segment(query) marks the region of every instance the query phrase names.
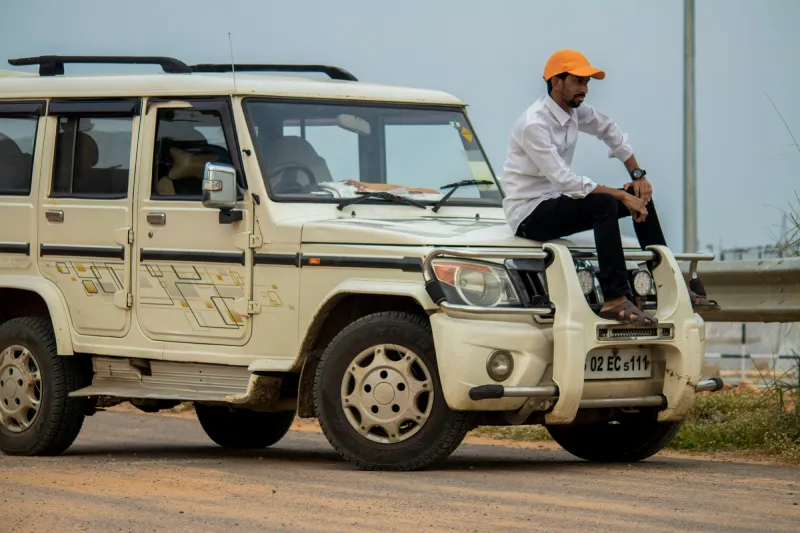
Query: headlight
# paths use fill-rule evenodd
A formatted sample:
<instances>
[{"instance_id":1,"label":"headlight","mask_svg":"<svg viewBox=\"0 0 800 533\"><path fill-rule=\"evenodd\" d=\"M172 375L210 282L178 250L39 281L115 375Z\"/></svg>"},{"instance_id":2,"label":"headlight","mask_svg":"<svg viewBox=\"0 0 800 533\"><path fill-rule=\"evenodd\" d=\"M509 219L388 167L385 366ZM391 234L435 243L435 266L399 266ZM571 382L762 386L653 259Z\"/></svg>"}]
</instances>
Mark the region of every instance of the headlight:
<instances>
[{"instance_id":1,"label":"headlight","mask_svg":"<svg viewBox=\"0 0 800 533\"><path fill-rule=\"evenodd\" d=\"M592 293L595 289L595 278L594 273L590 270L586 269L582 269L577 271L578 280L582 291L584 295L588 295Z\"/></svg>"},{"instance_id":2,"label":"headlight","mask_svg":"<svg viewBox=\"0 0 800 533\"><path fill-rule=\"evenodd\" d=\"M520 300L507 273L504 268L488 264L465 261L443 260L433 260L433 268L437 278L441 281L448 300L453 304L460 300L469 305L481 307L512 306L520 306Z\"/></svg>"},{"instance_id":3,"label":"headlight","mask_svg":"<svg viewBox=\"0 0 800 533\"><path fill-rule=\"evenodd\" d=\"M640 270L633 276L633 282L634 290L638 296L644 296L649 295L653 287L653 279L649 272L644 270Z\"/></svg>"}]
</instances>

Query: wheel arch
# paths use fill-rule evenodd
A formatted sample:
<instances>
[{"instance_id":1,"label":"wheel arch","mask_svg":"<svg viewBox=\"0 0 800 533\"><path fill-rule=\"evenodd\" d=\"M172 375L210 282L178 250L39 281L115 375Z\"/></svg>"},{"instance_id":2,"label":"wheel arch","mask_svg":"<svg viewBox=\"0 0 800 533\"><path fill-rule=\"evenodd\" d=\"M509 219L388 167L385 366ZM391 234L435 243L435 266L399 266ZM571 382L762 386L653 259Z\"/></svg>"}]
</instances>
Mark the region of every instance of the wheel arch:
<instances>
[{"instance_id":1,"label":"wheel arch","mask_svg":"<svg viewBox=\"0 0 800 533\"><path fill-rule=\"evenodd\" d=\"M55 334L58 355L74 355L71 333L71 325L66 305L60 292L55 286L46 280L40 278L22 277L2 277L0 281L0 320L4 321L23 316L37 316L50 320Z\"/></svg>"},{"instance_id":2,"label":"wheel arch","mask_svg":"<svg viewBox=\"0 0 800 533\"><path fill-rule=\"evenodd\" d=\"M374 281L367 282L346 282L334 289L323 301L308 326L295 361L293 371L300 372L297 415L302 418L315 418L313 402L313 384L317 366L325 348L342 329L354 321L371 314L387 311L405 311L427 317L436 307L421 283Z\"/></svg>"}]
</instances>

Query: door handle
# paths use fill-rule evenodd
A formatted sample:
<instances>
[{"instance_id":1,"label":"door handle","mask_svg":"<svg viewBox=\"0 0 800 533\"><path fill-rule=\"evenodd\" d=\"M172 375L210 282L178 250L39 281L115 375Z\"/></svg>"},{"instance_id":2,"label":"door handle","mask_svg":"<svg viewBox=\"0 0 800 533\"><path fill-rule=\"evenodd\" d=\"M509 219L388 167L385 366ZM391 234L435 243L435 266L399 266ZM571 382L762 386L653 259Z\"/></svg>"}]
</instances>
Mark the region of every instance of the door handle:
<instances>
[{"instance_id":1,"label":"door handle","mask_svg":"<svg viewBox=\"0 0 800 533\"><path fill-rule=\"evenodd\" d=\"M64 221L64 212L61 210L46 210L46 219L51 222L58 222L60 223Z\"/></svg>"},{"instance_id":2,"label":"door handle","mask_svg":"<svg viewBox=\"0 0 800 533\"><path fill-rule=\"evenodd\" d=\"M152 225L166 225L166 213L148 213L146 218L148 223Z\"/></svg>"}]
</instances>

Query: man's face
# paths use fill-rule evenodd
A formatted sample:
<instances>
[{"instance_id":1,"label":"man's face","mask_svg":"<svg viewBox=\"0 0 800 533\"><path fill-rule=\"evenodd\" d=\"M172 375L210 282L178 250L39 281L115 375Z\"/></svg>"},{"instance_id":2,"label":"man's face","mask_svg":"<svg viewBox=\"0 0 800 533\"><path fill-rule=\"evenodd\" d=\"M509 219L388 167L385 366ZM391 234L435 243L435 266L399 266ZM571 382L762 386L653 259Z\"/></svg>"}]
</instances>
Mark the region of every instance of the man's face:
<instances>
[{"instance_id":1,"label":"man's face","mask_svg":"<svg viewBox=\"0 0 800 533\"><path fill-rule=\"evenodd\" d=\"M580 77L569 74L564 80L557 79L560 83L560 87L554 84L554 90L559 91L560 96L566 104L573 108L579 107L588 93L588 84L591 77Z\"/></svg>"}]
</instances>

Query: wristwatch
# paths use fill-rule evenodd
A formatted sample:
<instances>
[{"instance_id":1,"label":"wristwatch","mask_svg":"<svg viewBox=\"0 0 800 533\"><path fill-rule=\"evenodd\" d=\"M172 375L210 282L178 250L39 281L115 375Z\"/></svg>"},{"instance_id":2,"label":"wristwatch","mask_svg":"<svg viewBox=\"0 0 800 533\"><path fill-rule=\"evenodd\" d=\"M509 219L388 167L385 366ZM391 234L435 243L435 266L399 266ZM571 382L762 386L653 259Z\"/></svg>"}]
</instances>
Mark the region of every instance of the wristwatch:
<instances>
[{"instance_id":1,"label":"wristwatch","mask_svg":"<svg viewBox=\"0 0 800 533\"><path fill-rule=\"evenodd\" d=\"M637 180L640 179L646 175L646 171L642 169L636 168L630 172L630 174L633 180Z\"/></svg>"}]
</instances>

